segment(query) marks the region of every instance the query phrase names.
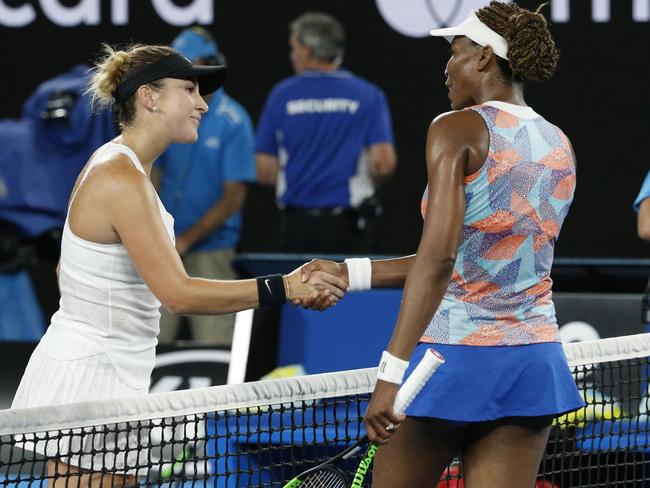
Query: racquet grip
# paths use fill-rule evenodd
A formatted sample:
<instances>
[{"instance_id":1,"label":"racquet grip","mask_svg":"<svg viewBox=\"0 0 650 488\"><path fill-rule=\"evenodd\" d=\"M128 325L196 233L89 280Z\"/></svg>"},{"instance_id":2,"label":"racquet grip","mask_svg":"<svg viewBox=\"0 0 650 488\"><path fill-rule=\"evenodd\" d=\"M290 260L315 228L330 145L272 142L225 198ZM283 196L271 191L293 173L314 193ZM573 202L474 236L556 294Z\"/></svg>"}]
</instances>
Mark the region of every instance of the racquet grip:
<instances>
[{"instance_id":1,"label":"racquet grip","mask_svg":"<svg viewBox=\"0 0 650 488\"><path fill-rule=\"evenodd\" d=\"M397 415L402 415L436 370L441 365L445 362L444 357L434 349L430 348L425 353L422 359L400 388L396 396L393 409Z\"/></svg>"}]
</instances>

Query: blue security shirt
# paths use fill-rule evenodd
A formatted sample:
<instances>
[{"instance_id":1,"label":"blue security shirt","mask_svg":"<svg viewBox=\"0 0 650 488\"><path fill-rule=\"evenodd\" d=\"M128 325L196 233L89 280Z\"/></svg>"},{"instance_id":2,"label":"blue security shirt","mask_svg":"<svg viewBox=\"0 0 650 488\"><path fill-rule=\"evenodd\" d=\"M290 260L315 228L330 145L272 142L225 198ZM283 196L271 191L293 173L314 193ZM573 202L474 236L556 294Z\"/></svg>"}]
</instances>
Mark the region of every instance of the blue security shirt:
<instances>
[{"instance_id":1,"label":"blue security shirt","mask_svg":"<svg viewBox=\"0 0 650 488\"><path fill-rule=\"evenodd\" d=\"M650 171L649 171L643 183L640 191L633 205L634 210L639 213L640 206L643 200L650 197Z\"/></svg>"},{"instance_id":2,"label":"blue security shirt","mask_svg":"<svg viewBox=\"0 0 650 488\"><path fill-rule=\"evenodd\" d=\"M282 206L315 208L324 207L355 207L365 198L372 195L374 191L368 168L367 148L373 144L393 142L390 114L385 95L379 88L345 70L340 69L332 72L310 71L289 78L276 85L268 97L257 128L256 152L270 154L280 158L280 172L277 185L278 203Z\"/></svg>"},{"instance_id":3,"label":"blue security shirt","mask_svg":"<svg viewBox=\"0 0 650 488\"><path fill-rule=\"evenodd\" d=\"M251 120L244 108L220 89L209 102L209 110L202 118L198 133L198 141L194 144L174 144L156 161L162 173L160 183L160 197L167 210L173 215L175 222L175 232L178 236L197 222L223 196L224 182L247 182L256 180L254 157L254 135ZM198 243L192 250L206 251L232 247L239 242L241 228L241 214L237 213L229 218L224 225Z\"/></svg>"}]
</instances>

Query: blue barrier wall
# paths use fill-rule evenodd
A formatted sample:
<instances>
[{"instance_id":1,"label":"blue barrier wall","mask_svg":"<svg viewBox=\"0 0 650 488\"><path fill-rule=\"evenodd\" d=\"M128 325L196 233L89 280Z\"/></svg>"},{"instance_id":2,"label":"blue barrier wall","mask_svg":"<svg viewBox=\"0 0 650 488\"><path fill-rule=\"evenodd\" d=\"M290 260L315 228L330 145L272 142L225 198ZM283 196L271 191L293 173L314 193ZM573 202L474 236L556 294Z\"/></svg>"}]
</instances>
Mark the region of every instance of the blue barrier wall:
<instances>
[{"instance_id":1,"label":"blue barrier wall","mask_svg":"<svg viewBox=\"0 0 650 488\"><path fill-rule=\"evenodd\" d=\"M311 374L376 366L383 351L388 343L396 320L402 295L402 290L376 290L378 291L350 293L332 309L321 313L285 306L283 310L278 349L278 365L303 364L307 373Z\"/></svg>"}]
</instances>

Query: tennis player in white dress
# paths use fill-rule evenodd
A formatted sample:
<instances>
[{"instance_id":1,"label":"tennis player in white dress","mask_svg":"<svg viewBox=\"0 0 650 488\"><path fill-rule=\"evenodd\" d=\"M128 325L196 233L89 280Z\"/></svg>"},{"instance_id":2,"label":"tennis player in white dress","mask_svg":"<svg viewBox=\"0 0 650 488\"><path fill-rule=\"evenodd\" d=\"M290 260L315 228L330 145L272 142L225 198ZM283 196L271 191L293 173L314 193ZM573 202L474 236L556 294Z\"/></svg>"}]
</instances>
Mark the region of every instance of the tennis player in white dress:
<instances>
[{"instance_id":1,"label":"tennis player in white dress","mask_svg":"<svg viewBox=\"0 0 650 488\"><path fill-rule=\"evenodd\" d=\"M201 116L208 108L202 97L218 89L226 75L224 66L196 66L166 46L137 46L118 52L105 45L106 55L96 66L90 89L98 106L113 106L122 130L121 135L98 149L83 169L73 190L63 233L59 270L60 304L47 331L31 357L11 408L31 407L143 395L147 393L154 364L161 304L176 314L221 314L259 307L279 305L288 300L316 300L315 309L326 309L342 297L346 282L324 274L302 284L299 269L286 276L274 275L247 280L219 281L188 277L174 246L173 218L164 208L149 179L153 162L171 143L195 143ZM137 460L121 449L127 442L126 434L107 437L78 436L72 446L69 438L37 443L32 449L57 459L48 463L48 476L62 476L49 480L49 486L66 486L71 475L79 477L80 486L131 486L138 483L131 468ZM91 453L92 446L102 446L102 453ZM121 471L111 476L92 471Z\"/></svg>"}]
</instances>

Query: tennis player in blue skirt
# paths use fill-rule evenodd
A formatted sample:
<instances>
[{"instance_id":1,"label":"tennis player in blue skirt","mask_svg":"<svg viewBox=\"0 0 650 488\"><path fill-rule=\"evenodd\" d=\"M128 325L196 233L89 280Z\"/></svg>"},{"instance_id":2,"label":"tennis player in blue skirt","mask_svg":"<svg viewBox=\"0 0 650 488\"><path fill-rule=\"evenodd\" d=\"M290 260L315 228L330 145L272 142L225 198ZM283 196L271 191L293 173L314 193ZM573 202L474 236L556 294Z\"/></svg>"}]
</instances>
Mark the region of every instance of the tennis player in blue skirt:
<instances>
[{"instance_id":1,"label":"tennis player in blue skirt","mask_svg":"<svg viewBox=\"0 0 650 488\"><path fill-rule=\"evenodd\" d=\"M543 15L509 3L494 2L470 15L460 26L432 31L432 35L446 37L452 52L445 71L452 111L436 118L429 127L426 145L428 184L422 201L423 233L416 255L390 260L349 259L344 263L313 261L302 276L306 280L310 270L326 270L349 281L349 290L404 285L404 295L395 330L379 366L378 381L364 418L369 438L381 444L373 473L373 487L435 487L444 468L460 453L466 488L532 488L548 438L553 416L584 406L567 364L559 339L551 289L551 271L554 245L573 198L575 183L575 158L571 144L563 132L526 105L522 89L526 80L547 81L554 72L559 55ZM398 386L431 343L447 360L406 412L406 419L395 416L392 407Z\"/></svg>"}]
</instances>

